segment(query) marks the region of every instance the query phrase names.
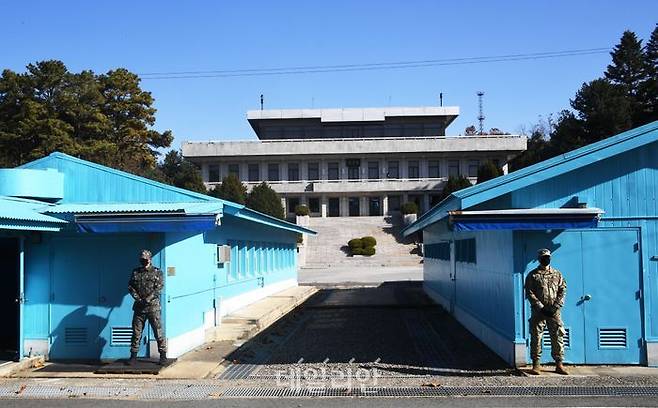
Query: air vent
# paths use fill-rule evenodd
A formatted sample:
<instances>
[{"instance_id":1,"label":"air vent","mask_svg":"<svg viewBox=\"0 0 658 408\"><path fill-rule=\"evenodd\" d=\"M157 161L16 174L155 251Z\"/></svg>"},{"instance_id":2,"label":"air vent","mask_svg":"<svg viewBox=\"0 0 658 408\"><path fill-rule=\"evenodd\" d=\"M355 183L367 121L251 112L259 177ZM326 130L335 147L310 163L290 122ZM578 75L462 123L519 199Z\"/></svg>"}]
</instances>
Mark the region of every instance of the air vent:
<instances>
[{"instance_id":1,"label":"air vent","mask_svg":"<svg viewBox=\"0 0 658 408\"><path fill-rule=\"evenodd\" d=\"M87 328L66 327L64 335L65 344L83 344L87 343Z\"/></svg>"},{"instance_id":2,"label":"air vent","mask_svg":"<svg viewBox=\"0 0 658 408\"><path fill-rule=\"evenodd\" d=\"M627 348L627 334L625 328L599 328L599 348Z\"/></svg>"},{"instance_id":3,"label":"air vent","mask_svg":"<svg viewBox=\"0 0 658 408\"><path fill-rule=\"evenodd\" d=\"M131 327L112 327L111 332L111 346L130 346L133 332Z\"/></svg>"},{"instance_id":4,"label":"air vent","mask_svg":"<svg viewBox=\"0 0 658 408\"><path fill-rule=\"evenodd\" d=\"M550 335L548 329L549 328L545 328L543 333L542 340L542 347L545 348L550 349L551 347L551 342ZM565 328L565 332L566 332L563 338L564 345L565 349L570 347L570 330L569 328Z\"/></svg>"}]
</instances>

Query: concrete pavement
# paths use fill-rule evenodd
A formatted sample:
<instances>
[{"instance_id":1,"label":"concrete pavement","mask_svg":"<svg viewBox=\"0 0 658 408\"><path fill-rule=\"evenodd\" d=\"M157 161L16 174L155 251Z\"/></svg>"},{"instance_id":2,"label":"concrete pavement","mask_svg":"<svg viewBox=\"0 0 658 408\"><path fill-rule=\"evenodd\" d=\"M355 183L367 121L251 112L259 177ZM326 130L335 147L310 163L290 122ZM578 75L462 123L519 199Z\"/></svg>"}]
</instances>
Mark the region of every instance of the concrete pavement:
<instances>
[{"instance_id":1,"label":"concrete pavement","mask_svg":"<svg viewBox=\"0 0 658 408\"><path fill-rule=\"evenodd\" d=\"M299 280L300 284L309 285L325 285L329 284L333 285L338 284L346 285L365 284L370 285L396 281L417 281L422 280L423 272L423 264L412 266L366 266L362 267L340 266L312 268L301 268L299 274Z\"/></svg>"}]
</instances>

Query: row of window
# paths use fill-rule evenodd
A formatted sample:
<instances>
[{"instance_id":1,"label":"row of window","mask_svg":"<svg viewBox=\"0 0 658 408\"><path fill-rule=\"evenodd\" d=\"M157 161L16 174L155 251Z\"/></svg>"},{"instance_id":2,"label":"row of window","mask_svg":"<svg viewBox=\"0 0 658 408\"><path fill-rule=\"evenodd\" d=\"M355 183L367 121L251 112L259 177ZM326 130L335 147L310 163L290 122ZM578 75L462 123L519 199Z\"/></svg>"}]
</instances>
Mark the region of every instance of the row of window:
<instances>
[{"instance_id":1,"label":"row of window","mask_svg":"<svg viewBox=\"0 0 658 408\"><path fill-rule=\"evenodd\" d=\"M400 161L387 161L387 169L386 174L382 174L379 161L368 161L365 165L367 170L367 178L374 180L383 178L400 179ZM361 170L362 164L360 159L346 159L347 179L361 179ZM281 181L281 163L267 163L266 168L268 181ZM261 181L261 169L259 163L248 163L246 181L255 182ZM321 179L319 162L308 162L306 166L306 180L312 181ZM407 179L421 178L420 160L408 160L407 165ZM300 181L302 178L300 170L300 163L287 163L287 181ZM339 162L327 162L327 180L341 180ZM440 160L428 160L427 177L432 178L441 178ZM220 164L210 164L208 168L208 182L221 182ZM456 160L447 160L447 176L461 176L460 161ZM467 177L476 177L480 162L476 160L468 160ZM240 174L240 163L229 163L228 168L228 174L233 174L242 181L244 174Z\"/></svg>"},{"instance_id":2,"label":"row of window","mask_svg":"<svg viewBox=\"0 0 658 408\"><path fill-rule=\"evenodd\" d=\"M287 268L294 267L296 257L295 246L285 244L266 242L240 241L229 241L228 244L231 248L231 259L229 263L229 276L230 280L241 280L261 276Z\"/></svg>"},{"instance_id":3,"label":"row of window","mask_svg":"<svg viewBox=\"0 0 658 408\"><path fill-rule=\"evenodd\" d=\"M471 238L467 239L455 240L455 262L476 263L477 260L476 255L476 242L475 238ZM437 259L446 261L450 260L450 242L440 242L438 243L428 244L424 245L424 255L426 258Z\"/></svg>"}]
</instances>

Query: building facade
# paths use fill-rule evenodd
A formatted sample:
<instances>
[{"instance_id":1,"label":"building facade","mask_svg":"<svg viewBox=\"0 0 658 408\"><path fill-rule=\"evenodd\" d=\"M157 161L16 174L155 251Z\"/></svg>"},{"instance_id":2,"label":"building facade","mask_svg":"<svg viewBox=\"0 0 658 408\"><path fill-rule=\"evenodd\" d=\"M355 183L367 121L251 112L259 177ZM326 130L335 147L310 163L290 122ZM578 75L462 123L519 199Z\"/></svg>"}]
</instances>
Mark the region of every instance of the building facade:
<instances>
[{"instance_id":1,"label":"building facade","mask_svg":"<svg viewBox=\"0 0 658 408\"><path fill-rule=\"evenodd\" d=\"M52 359L114 359L129 356L133 300L126 289L131 272L138 264L139 250L148 248L153 254L153 263L163 271L165 284L161 299L163 324L170 355L176 357L203 343L219 324L222 316L259 299L297 284L297 238L300 233L315 234L307 229L246 208L242 205L177 188L59 153L54 154L14 169L0 169L0 252L3 256L3 284L0 290L0 303L3 307L0 350L12 350L13 356L45 355ZM155 353L152 334L148 334L140 350L142 356Z\"/></svg>"},{"instance_id":2,"label":"building facade","mask_svg":"<svg viewBox=\"0 0 658 408\"><path fill-rule=\"evenodd\" d=\"M435 204L448 177L462 175L475 182L479 165L489 159L507 172L507 161L526 148L526 137L497 135L447 137L444 130L460 112L457 107L418 107L412 108L317 109L301 110L271 110L249 111L247 117L259 140L237 141L183 142L183 156L200 166L204 181L209 188L216 187L227 174L235 174L249 189L266 180L281 196L287 214L291 217L297 204L306 204L314 217L386 215L399 210L403 203L414 200L422 213Z\"/></svg>"},{"instance_id":3,"label":"building facade","mask_svg":"<svg viewBox=\"0 0 658 408\"><path fill-rule=\"evenodd\" d=\"M658 250L658 209L655 198L658 194L658 173L654 160L658 152L658 122L654 122L520 170L454 193L402 231L406 235L422 231L424 242L424 287L427 293L455 316L460 322L509 363L523 367L529 360L529 324L530 308L523 291L524 279L537 265L537 249L548 248L552 253L552 265L561 271L568 284L562 316L565 326L565 362L577 364L637 364L658 365L658 265L655 254ZM545 332L543 360L551 360L549 338Z\"/></svg>"}]
</instances>

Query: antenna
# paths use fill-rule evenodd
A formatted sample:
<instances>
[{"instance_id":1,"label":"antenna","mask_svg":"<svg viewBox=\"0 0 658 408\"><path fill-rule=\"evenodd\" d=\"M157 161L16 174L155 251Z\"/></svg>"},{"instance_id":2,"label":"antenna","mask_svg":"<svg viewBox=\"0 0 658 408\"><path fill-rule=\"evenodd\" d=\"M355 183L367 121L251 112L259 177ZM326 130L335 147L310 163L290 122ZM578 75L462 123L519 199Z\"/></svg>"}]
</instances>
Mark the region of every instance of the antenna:
<instances>
[{"instance_id":1,"label":"antenna","mask_svg":"<svg viewBox=\"0 0 658 408\"><path fill-rule=\"evenodd\" d=\"M478 119L479 123L479 134L482 135L484 134L484 121L485 117L483 113L483 98L484 92L480 91L477 94L479 102L479 115L477 119Z\"/></svg>"},{"instance_id":2,"label":"antenna","mask_svg":"<svg viewBox=\"0 0 658 408\"><path fill-rule=\"evenodd\" d=\"M443 93L441 92L439 96L440 102L440 106L443 107Z\"/></svg>"},{"instance_id":3,"label":"antenna","mask_svg":"<svg viewBox=\"0 0 658 408\"><path fill-rule=\"evenodd\" d=\"M264 97L262 93L260 96L260 108L262 112L263 109L264 101Z\"/></svg>"}]
</instances>

